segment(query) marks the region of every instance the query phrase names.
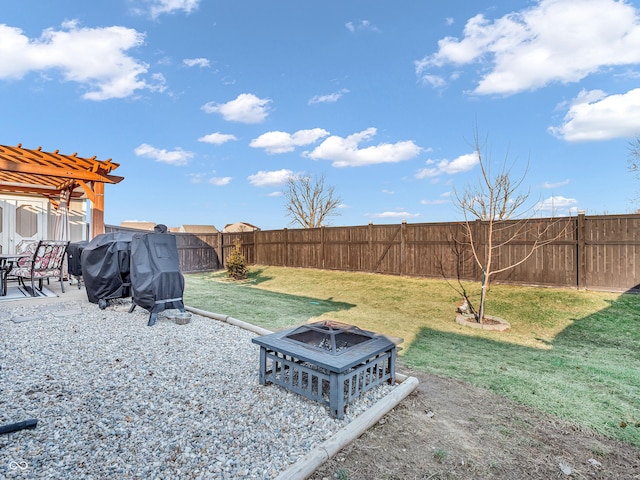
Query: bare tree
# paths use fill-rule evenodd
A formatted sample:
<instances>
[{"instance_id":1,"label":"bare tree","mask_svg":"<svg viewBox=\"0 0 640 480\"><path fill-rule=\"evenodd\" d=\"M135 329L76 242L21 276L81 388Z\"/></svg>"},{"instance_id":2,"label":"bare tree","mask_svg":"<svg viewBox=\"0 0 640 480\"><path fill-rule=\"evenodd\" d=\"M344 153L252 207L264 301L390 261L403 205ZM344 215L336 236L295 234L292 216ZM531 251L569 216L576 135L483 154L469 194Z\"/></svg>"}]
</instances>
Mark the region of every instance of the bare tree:
<instances>
[{"instance_id":1,"label":"bare tree","mask_svg":"<svg viewBox=\"0 0 640 480\"><path fill-rule=\"evenodd\" d=\"M286 204L285 206L288 216L292 218L291 224L297 224L304 228L315 228L326 224L327 217L339 215L337 209L341 202L341 198L335 194L335 188L332 186L325 185L325 174L319 177L315 176L313 177L299 175L289 177L286 188L283 193L286 199Z\"/></svg>"},{"instance_id":2,"label":"bare tree","mask_svg":"<svg viewBox=\"0 0 640 480\"><path fill-rule=\"evenodd\" d=\"M532 207L525 207L530 191L520 192L527 172L529 164L521 176L514 176L511 170L513 166L508 163L508 153L499 167L496 175L492 177L490 160L483 150L487 143L481 144L476 130L474 147L482 173L477 186L469 186L461 193L454 190L454 202L464 216L464 229L465 243L470 247L474 261L482 271L479 306L476 311L470 303L467 292L463 287L459 292L467 302L470 309L479 323L483 323L485 316L485 301L493 276L511 269L523 263L530 258L537 249L558 239L565 233L567 226L556 234L550 235L556 222L541 222L540 220L523 218L525 214L532 212ZM506 265L496 267L496 258L501 248L515 241L527 239L527 249L522 256L514 259ZM482 239L476 238L481 234L475 227L476 220L481 220L485 227L482 231Z\"/></svg>"}]
</instances>

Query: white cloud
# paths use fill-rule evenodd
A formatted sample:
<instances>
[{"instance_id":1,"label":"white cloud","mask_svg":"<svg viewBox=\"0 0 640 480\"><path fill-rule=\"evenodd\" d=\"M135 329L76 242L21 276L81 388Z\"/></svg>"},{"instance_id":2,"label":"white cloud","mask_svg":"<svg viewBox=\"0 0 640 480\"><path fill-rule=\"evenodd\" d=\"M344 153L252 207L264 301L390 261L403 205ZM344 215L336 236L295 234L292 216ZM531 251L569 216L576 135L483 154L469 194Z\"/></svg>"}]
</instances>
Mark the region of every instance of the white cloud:
<instances>
[{"instance_id":1,"label":"white cloud","mask_svg":"<svg viewBox=\"0 0 640 480\"><path fill-rule=\"evenodd\" d=\"M423 150L412 141L401 141L393 144L389 143L382 143L374 146L358 148L361 142L368 141L377 134L377 129L372 127L361 132L353 134L345 138L337 136L330 136L311 152L305 152L305 156L318 160L331 160L334 167L344 167L363 166L384 163L397 163L414 158Z\"/></svg>"},{"instance_id":2,"label":"white cloud","mask_svg":"<svg viewBox=\"0 0 640 480\"><path fill-rule=\"evenodd\" d=\"M437 205L450 203L450 199L439 198L441 199L431 200L421 200L420 203L424 205Z\"/></svg>"},{"instance_id":3,"label":"white cloud","mask_svg":"<svg viewBox=\"0 0 640 480\"><path fill-rule=\"evenodd\" d=\"M234 141L238 139L232 134L223 134L219 132L215 132L198 138L198 142L202 142L217 145L223 144L229 141Z\"/></svg>"},{"instance_id":4,"label":"white cloud","mask_svg":"<svg viewBox=\"0 0 640 480\"><path fill-rule=\"evenodd\" d=\"M446 86L447 85L447 81L442 76L427 74L425 74L422 78L422 82L429 84L434 88L441 88Z\"/></svg>"},{"instance_id":5,"label":"white cloud","mask_svg":"<svg viewBox=\"0 0 640 480\"><path fill-rule=\"evenodd\" d=\"M148 72L148 65L126 54L128 50L141 46L144 42L145 35L133 29L117 26L98 28L82 28L74 21L68 21L63 24L60 30L46 29L38 39L29 39L20 29L0 24L0 79L19 79L31 72L60 72L65 81L77 82L86 88L83 98L91 100L100 100L129 97L139 90L164 91L164 77L155 77L158 82L147 83L143 77Z\"/></svg>"},{"instance_id":6,"label":"white cloud","mask_svg":"<svg viewBox=\"0 0 640 480\"><path fill-rule=\"evenodd\" d=\"M570 183L570 179L565 179L565 180L558 182L544 182L542 186L542 188L547 189L552 189L567 185Z\"/></svg>"},{"instance_id":7,"label":"white cloud","mask_svg":"<svg viewBox=\"0 0 640 480\"><path fill-rule=\"evenodd\" d=\"M276 191L268 194L267 196L272 197L278 197L283 196L283 192L281 191Z\"/></svg>"},{"instance_id":8,"label":"white cloud","mask_svg":"<svg viewBox=\"0 0 640 480\"><path fill-rule=\"evenodd\" d=\"M244 93L239 95L236 99L222 104L218 104L211 102L206 104L201 108L207 113L220 113L225 120L250 124L261 123L268 115L268 106L271 101L270 99L262 99L252 94Z\"/></svg>"},{"instance_id":9,"label":"white cloud","mask_svg":"<svg viewBox=\"0 0 640 480\"><path fill-rule=\"evenodd\" d=\"M459 66L473 63L492 66L473 91L477 94L513 94L521 91L537 89L553 82L567 83L576 82L606 67L638 64L640 60L640 16L635 8L625 1L611 0L539 0L533 7L492 20L480 14L468 20L465 26L463 38L445 37L438 42L439 48L437 52L415 62L417 76L428 79L432 71L449 65Z\"/></svg>"},{"instance_id":10,"label":"white cloud","mask_svg":"<svg viewBox=\"0 0 640 480\"><path fill-rule=\"evenodd\" d=\"M379 28L367 20L363 20L356 22L349 22L344 25L348 30L352 32L359 31L370 31L379 32Z\"/></svg>"},{"instance_id":11,"label":"white cloud","mask_svg":"<svg viewBox=\"0 0 640 480\"><path fill-rule=\"evenodd\" d=\"M404 219L409 218L415 218L420 217L420 214L411 213L404 211L387 211L385 212L369 214L365 214L366 217L373 218L400 218Z\"/></svg>"},{"instance_id":12,"label":"white cloud","mask_svg":"<svg viewBox=\"0 0 640 480\"><path fill-rule=\"evenodd\" d=\"M211 66L210 65L210 61L208 59L204 58L194 58L192 59L185 59L184 58L183 63L189 67L192 67L197 66L202 68Z\"/></svg>"},{"instance_id":13,"label":"white cloud","mask_svg":"<svg viewBox=\"0 0 640 480\"><path fill-rule=\"evenodd\" d=\"M567 215L571 213L575 213L577 210L578 201L573 198L568 198L561 196L552 196L538 203L533 209L537 212L554 216Z\"/></svg>"},{"instance_id":14,"label":"white cloud","mask_svg":"<svg viewBox=\"0 0 640 480\"><path fill-rule=\"evenodd\" d=\"M281 169L283 170L264 172L266 171L260 171L257 173L248 177L250 184L261 187L265 186L272 187L284 185L290 177L294 175L293 171L286 169Z\"/></svg>"},{"instance_id":15,"label":"white cloud","mask_svg":"<svg viewBox=\"0 0 640 480\"><path fill-rule=\"evenodd\" d=\"M440 198L439 198L435 200L421 200L420 203L424 205L437 205L450 203L451 192L446 192L442 194L441 193Z\"/></svg>"},{"instance_id":16,"label":"white cloud","mask_svg":"<svg viewBox=\"0 0 640 480\"><path fill-rule=\"evenodd\" d=\"M232 178L233 177L213 177L208 180L208 183L217 186L223 186L227 185L231 182Z\"/></svg>"},{"instance_id":17,"label":"white cloud","mask_svg":"<svg viewBox=\"0 0 640 480\"><path fill-rule=\"evenodd\" d=\"M137 156L151 158L159 162L177 166L180 166L188 164L189 160L196 155L192 152L186 151L179 147L172 151L168 151L165 149L158 149L148 144L142 144L133 150Z\"/></svg>"},{"instance_id":18,"label":"white cloud","mask_svg":"<svg viewBox=\"0 0 640 480\"><path fill-rule=\"evenodd\" d=\"M191 178L191 183L195 184L199 184L202 183L203 179L205 178L206 174L202 173L192 173L187 175L187 176Z\"/></svg>"},{"instance_id":19,"label":"white cloud","mask_svg":"<svg viewBox=\"0 0 640 480\"><path fill-rule=\"evenodd\" d=\"M475 167L479 162L477 153L471 153L462 155L451 161L445 159L439 160L427 160L428 167L420 170L414 176L419 179L427 177L435 177L443 174L447 174L451 175L468 171Z\"/></svg>"},{"instance_id":20,"label":"white cloud","mask_svg":"<svg viewBox=\"0 0 640 480\"><path fill-rule=\"evenodd\" d=\"M581 141L606 140L616 138L634 137L640 134L640 89L635 89L626 93L607 96L601 90L589 91L582 91L574 101L564 118L564 123L558 127L550 127L549 131L556 136L567 141Z\"/></svg>"},{"instance_id":21,"label":"white cloud","mask_svg":"<svg viewBox=\"0 0 640 480\"><path fill-rule=\"evenodd\" d=\"M344 88L336 92L325 95L317 95L311 98L308 102L310 104L331 103L336 103L343 95L349 92L349 90Z\"/></svg>"},{"instance_id":22,"label":"white cloud","mask_svg":"<svg viewBox=\"0 0 640 480\"><path fill-rule=\"evenodd\" d=\"M318 128L312 129L300 130L292 134L280 131L273 131L265 133L250 142L250 146L254 148L264 148L270 154L284 153L293 151L295 147L309 145L330 134L328 131Z\"/></svg>"},{"instance_id":23,"label":"white cloud","mask_svg":"<svg viewBox=\"0 0 640 480\"><path fill-rule=\"evenodd\" d=\"M149 4L149 13L152 18L156 18L163 14L172 14L178 11L183 11L188 14L196 10L199 6L200 0L145 0L145 2Z\"/></svg>"}]
</instances>

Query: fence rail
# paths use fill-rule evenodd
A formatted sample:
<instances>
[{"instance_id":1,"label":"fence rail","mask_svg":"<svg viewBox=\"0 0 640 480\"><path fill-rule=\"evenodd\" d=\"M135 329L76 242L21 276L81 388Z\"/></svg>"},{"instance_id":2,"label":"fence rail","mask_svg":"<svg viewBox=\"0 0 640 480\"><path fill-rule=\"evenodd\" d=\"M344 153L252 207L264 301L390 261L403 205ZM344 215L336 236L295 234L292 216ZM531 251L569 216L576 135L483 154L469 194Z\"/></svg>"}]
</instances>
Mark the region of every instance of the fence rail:
<instances>
[{"instance_id":1,"label":"fence rail","mask_svg":"<svg viewBox=\"0 0 640 480\"><path fill-rule=\"evenodd\" d=\"M373 225L342 227L323 227L312 229L290 229L206 235L177 234L181 268L186 272L214 270L223 266L226 258L238 240L249 264L366 272L410 276L480 280L481 273L466 238L465 224L459 222L411 224L404 223L393 225ZM521 221L502 221L495 233L494 246L514 235L512 240L494 251L494 270L513 264L530 252L536 240L533 231L543 231L548 243L536 249L526 261L496 276L494 280L506 283L572 287L599 290L626 291L640 289L640 215L580 216L530 220L523 230ZM475 221L472 225L478 255L487 255L488 222Z\"/></svg>"}]
</instances>

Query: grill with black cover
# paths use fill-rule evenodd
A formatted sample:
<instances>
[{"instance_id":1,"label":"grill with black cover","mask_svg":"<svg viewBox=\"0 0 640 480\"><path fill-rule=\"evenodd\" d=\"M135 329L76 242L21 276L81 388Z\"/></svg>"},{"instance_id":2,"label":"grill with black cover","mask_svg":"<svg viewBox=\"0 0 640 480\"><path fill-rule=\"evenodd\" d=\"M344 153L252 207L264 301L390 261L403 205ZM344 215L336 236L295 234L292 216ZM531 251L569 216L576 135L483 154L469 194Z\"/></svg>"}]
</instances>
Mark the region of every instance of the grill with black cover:
<instances>
[{"instance_id":1,"label":"grill with black cover","mask_svg":"<svg viewBox=\"0 0 640 480\"><path fill-rule=\"evenodd\" d=\"M150 312L149 325L152 326L156 321L157 313L166 309L177 309L184 311L183 295L184 289L184 278L180 271L176 239L174 235L163 233L150 233L146 234L134 234L131 245L131 282L133 302L132 310L138 305Z\"/></svg>"},{"instance_id":2,"label":"grill with black cover","mask_svg":"<svg viewBox=\"0 0 640 480\"><path fill-rule=\"evenodd\" d=\"M88 300L99 305L101 309L106 308L110 299L124 298L130 296L131 281L130 276L130 264L131 242L134 233L128 232L111 232L95 236L83 249L81 255L81 269Z\"/></svg>"}]
</instances>

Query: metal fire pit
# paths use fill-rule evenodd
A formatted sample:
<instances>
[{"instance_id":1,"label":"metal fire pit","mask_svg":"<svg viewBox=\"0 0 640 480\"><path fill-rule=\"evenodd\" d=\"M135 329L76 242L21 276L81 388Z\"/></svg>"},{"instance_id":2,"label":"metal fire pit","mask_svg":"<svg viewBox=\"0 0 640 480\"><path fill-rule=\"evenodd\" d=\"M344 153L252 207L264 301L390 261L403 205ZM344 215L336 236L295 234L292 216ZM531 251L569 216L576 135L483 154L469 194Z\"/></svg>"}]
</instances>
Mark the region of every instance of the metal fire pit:
<instances>
[{"instance_id":1,"label":"metal fire pit","mask_svg":"<svg viewBox=\"0 0 640 480\"><path fill-rule=\"evenodd\" d=\"M322 321L254 338L252 342L260 346L260 384L273 383L330 407L331 416L342 419L347 405L356 399L363 393L385 382L393 384L395 379L396 345L392 340L384 336L360 329L354 326L331 321Z\"/></svg>"}]
</instances>

